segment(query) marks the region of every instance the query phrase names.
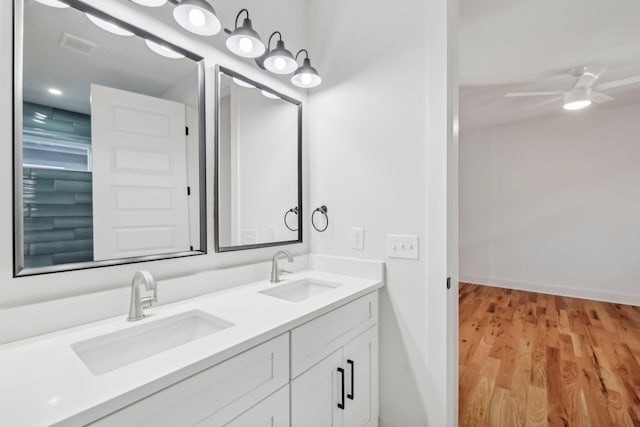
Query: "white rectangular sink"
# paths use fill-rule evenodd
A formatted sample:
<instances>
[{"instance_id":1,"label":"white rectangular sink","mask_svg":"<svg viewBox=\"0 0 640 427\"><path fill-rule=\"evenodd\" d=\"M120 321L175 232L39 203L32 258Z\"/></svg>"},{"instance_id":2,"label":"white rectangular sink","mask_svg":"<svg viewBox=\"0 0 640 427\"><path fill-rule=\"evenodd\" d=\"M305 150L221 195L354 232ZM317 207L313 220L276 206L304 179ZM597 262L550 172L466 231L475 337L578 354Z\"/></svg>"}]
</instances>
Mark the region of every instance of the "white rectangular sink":
<instances>
[{"instance_id":1,"label":"white rectangular sink","mask_svg":"<svg viewBox=\"0 0 640 427\"><path fill-rule=\"evenodd\" d=\"M136 326L75 343L71 347L76 354L94 375L100 375L177 347L228 328L234 324L197 310L193 310L163 319Z\"/></svg>"},{"instance_id":2,"label":"white rectangular sink","mask_svg":"<svg viewBox=\"0 0 640 427\"><path fill-rule=\"evenodd\" d=\"M259 291L259 293L294 302L304 301L312 297L332 290L342 285L333 283L309 279L304 279L302 280L283 284Z\"/></svg>"}]
</instances>

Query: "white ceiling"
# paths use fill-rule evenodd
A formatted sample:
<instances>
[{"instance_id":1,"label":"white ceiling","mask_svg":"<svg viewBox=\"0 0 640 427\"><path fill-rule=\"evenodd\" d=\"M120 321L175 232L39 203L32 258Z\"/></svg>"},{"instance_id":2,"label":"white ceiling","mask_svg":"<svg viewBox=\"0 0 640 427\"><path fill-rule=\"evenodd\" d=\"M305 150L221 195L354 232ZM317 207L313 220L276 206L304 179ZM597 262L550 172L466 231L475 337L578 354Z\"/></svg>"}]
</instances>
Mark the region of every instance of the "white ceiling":
<instances>
[{"instance_id":1,"label":"white ceiling","mask_svg":"<svg viewBox=\"0 0 640 427\"><path fill-rule=\"evenodd\" d=\"M549 98L503 98L509 92L569 90L576 80L567 73L574 67L595 64L610 64L610 67L595 85L640 74L640 0L461 0L460 15L459 45L461 125L465 128L493 126L553 114L570 114L561 110L562 102L548 103ZM605 93L615 97L614 101L588 108L609 108L617 105L640 102L640 83L620 90L612 90Z\"/></svg>"},{"instance_id":2,"label":"white ceiling","mask_svg":"<svg viewBox=\"0 0 640 427\"><path fill-rule=\"evenodd\" d=\"M152 52L145 44L143 39L136 36L126 37L114 35L97 27L82 13L72 8L60 9L49 7L36 2L28 2L25 6L24 31L24 100L80 113L90 113L90 84L93 83L163 98L178 85L185 87L193 86L194 90L180 92L195 97L197 82L197 64L189 59L169 59ZM65 32L95 44L93 51L87 54L61 47L60 42ZM62 90L63 96L55 96L48 93L48 89L53 87ZM197 104L197 99L174 99L189 104Z\"/></svg>"}]
</instances>

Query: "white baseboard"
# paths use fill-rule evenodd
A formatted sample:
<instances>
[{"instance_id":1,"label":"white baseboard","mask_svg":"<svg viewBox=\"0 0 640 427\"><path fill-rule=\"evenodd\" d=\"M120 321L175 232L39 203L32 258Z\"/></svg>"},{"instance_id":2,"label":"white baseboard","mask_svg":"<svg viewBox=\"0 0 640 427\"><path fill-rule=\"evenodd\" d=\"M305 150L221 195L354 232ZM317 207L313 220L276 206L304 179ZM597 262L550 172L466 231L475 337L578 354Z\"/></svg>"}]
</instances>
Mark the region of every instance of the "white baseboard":
<instances>
[{"instance_id":1,"label":"white baseboard","mask_svg":"<svg viewBox=\"0 0 640 427\"><path fill-rule=\"evenodd\" d=\"M640 295L629 294L579 288L567 286L546 284L505 279L483 277L465 274L461 273L459 281L468 283L520 290L534 292L544 293L554 295L616 303L640 306Z\"/></svg>"}]
</instances>

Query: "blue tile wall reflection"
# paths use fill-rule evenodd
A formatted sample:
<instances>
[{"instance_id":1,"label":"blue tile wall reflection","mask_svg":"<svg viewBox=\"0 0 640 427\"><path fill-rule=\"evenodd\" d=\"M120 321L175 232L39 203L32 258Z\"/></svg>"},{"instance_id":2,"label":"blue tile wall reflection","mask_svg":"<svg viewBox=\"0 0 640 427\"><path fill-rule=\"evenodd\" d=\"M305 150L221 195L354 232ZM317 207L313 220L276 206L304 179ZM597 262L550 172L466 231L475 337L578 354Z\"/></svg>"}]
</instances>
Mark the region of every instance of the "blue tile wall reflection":
<instances>
[{"instance_id":1,"label":"blue tile wall reflection","mask_svg":"<svg viewBox=\"0 0 640 427\"><path fill-rule=\"evenodd\" d=\"M24 252L25 267L38 267L77 262L93 261L92 188L92 176L90 172L84 172L30 168L23 168L24 184Z\"/></svg>"}]
</instances>

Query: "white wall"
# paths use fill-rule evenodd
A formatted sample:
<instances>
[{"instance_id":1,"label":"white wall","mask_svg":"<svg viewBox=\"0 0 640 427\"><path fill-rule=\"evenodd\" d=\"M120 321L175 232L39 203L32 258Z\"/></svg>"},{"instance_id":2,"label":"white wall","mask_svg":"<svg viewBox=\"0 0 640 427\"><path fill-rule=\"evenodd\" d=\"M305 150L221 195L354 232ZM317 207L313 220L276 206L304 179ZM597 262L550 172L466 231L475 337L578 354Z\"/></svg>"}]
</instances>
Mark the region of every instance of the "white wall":
<instances>
[{"instance_id":1,"label":"white wall","mask_svg":"<svg viewBox=\"0 0 640 427\"><path fill-rule=\"evenodd\" d=\"M587 110L493 128L463 131L461 138L460 170L461 174L460 242L461 280L545 292L629 303L640 304L640 120L640 104L613 108L593 107Z\"/></svg>"},{"instance_id":2,"label":"white wall","mask_svg":"<svg viewBox=\"0 0 640 427\"><path fill-rule=\"evenodd\" d=\"M327 205L330 227L322 234L313 231L312 252L385 260L387 264L386 288L381 293L380 360L380 416L383 427L446 426L455 424L446 419L448 389L447 385L446 306L446 153L448 133L448 100L447 27L450 2L442 0L384 2L326 0L311 2L310 47L312 63L316 62L325 81L311 95L311 190L312 208ZM419 234L420 261L386 259L385 241L388 233ZM350 233L351 227L363 227L365 231L365 250L351 250Z\"/></svg>"},{"instance_id":3,"label":"white wall","mask_svg":"<svg viewBox=\"0 0 640 427\"><path fill-rule=\"evenodd\" d=\"M142 268L148 269L160 280L207 270L268 260L274 252L273 248L220 254L215 253L213 247L213 216L212 212L213 156L214 67L218 63L235 70L284 94L299 99L306 100L306 94L298 91L284 79L278 78L260 70L250 61L241 60L211 47L211 40L225 37L221 35L210 38L193 36L182 30L176 23L164 24L150 17L149 9L124 1L116 2L112 0L86 0L90 4L152 33L163 35L168 41L205 56L207 93L207 166L207 205L209 209L207 217L208 254L203 256L102 268L13 279L12 166L12 102L12 63L8 58L12 58L12 1L0 1L0 56L6 59L0 65L0 135L5 142L0 148L0 198L5 201L0 209L0 317L7 326L11 321L19 322L16 311L12 310L10 316L3 316L4 310L43 301L102 290L129 286L134 272ZM250 9L255 23L260 22L260 28L278 27L286 36L291 49L306 46L305 20L307 15L307 3L294 0L282 0L272 1L267 4L258 0L244 2ZM217 9L225 26L230 25L240 7L233 3ZM308 253L308 242L288 247L296 254ZM48 331L47 321L42 321L41 332ZM308 173L304 174L304 186L308 185ZM224 285L211 283L212 289ZM0 343L5 340L0 329ZM166 13L170 14L170 6L166 5Z\"/></svg>"}]
</instances>

